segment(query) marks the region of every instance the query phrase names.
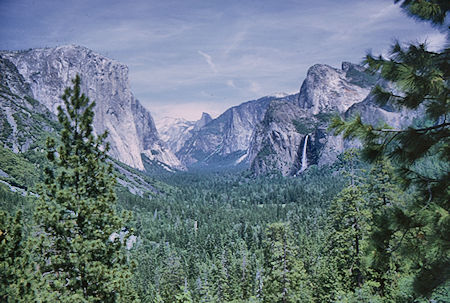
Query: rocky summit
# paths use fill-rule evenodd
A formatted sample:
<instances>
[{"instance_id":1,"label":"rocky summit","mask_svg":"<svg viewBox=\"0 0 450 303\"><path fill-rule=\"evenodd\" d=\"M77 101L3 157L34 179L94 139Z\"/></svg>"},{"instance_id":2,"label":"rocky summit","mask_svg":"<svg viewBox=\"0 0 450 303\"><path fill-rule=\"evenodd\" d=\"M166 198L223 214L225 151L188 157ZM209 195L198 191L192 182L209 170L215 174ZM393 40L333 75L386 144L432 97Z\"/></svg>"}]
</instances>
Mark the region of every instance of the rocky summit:
<instances>
[{"instance_id":1,"label":"rocky summit","mask_svg":"<svg viewBox=\"0 0 450 303\"><path fill-rule=\"evenodd\" d=\"M326 65L317 64L310 68L298 94L298 98L295 102L283 101L273 101L266 112L264 118L256 128L249 147L249 160L252 171L256 174L279 172L284 175L297 175L310 165L322 165L331 164L336 161L337 156L349 148L357 146L358 142L343 139L342 136L334 136L328 130L329 121L334 114L350 118L356 114L360 114L364 122L375 125L384 120L394 127L401 127L409 124L417 115L418 111L400 111L388 105L381 107L374 101L374 96L370 93L375 84L389 85L378 80L378 76L367 73L363 67L344 61L340 70Z\"/></svg>"},{"instance_id":2,"label":"rocky summit","mask_svg":"<svg viewBox=\"0 0 450 303\"><path fill-rule=\"evenodd\" d=\"M356 144L337 136L333 136L327 130L330 118L337 114L348 118L359 112L365 122L377 124L384 120L394 127L406 126L417 116L416 112L398 110L389 105L379 106L370 93L375 84L389 85L378 80L378 76L366 73L363 67L345 61L339 69L318 63L309 69L298 93L267 96L232 107L214 119L205 112L198 121L169 118L159 118L157 127L150 113L134 96L130 89L127 66L80 46L71 45L51 48L0 52L1 116L1 137L4 146L16 152L24 152L41 138L43 133L51 133L58 127L55 116L58 106L62 105L61 95L78 73L82 79L82 91L92 100L96 100L94 127L96 134L108 131L112 157L124 163L141 170L155 164L167 170L191 168L225 168L234 167L249 168L256 174L279 172L284 175L296 175L311 165L323 165L333 163L344 150Z\"/></svg>"},{"instance_id":3,"label":"rocky summit","mask_svg":"<svg viewBox=\"0 0 450 303\"><path fill-rule=\"evenodd\" d=\"M78 73L82 79L82 91L92 100L96 102L95 110L94 129L97 134L103 133L106 129L109 133L108 139L111 145L111 156L124 163L143 171L144 167L141 154L146 155L149 159L162 162L174 168L184 168L177 158L165 145L159 138L152 116L132 94L129 83L127 66L98 54L84 47L72 45L53 48L31 49L26 51L0 52L1 58L14 65L24 82L24 89L30 90L26 93L45 106L51 113L56 114L58 106L62 105L61 97L65 88L71 85L71 81Z\"/></svg>"},{"instance_id":4,"label":"rocky summit","mask_svg":"<svg viewBox=\"0 0 450 303\"><path fill-rule=\"evenodd\" d=\"M263 119L266 111L269 105L273 100L282 99L296 99L292 96L288 96L283 98L268 96L255 100L249 101L233 107L227 110L217 118L209 122L202 127L195 130L192 135L177 152L179 159L188 166L233 166L245 162L247 153L254 130Z\"/></svg>"}]
</instances>

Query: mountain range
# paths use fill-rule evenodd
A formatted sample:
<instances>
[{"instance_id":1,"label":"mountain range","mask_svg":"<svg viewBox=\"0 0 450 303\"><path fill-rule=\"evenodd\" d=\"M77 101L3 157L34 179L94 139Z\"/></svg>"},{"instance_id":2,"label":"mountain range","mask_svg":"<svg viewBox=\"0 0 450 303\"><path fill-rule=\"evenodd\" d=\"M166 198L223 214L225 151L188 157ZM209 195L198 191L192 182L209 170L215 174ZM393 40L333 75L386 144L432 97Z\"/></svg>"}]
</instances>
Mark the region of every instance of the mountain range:
<instances>
[{"instance_id":1,"label":"mountain range","mask_svg":"<svg viewBox=\"0 0 450 303\"><path fill-rule=\"evenodd\" d=\"M22 51L0 51L0 108L1 124L0 139L4 147L16 152L25 152L46 133L53 133L58 127L55 116L62 101L60 97L77 73L81 76L83 93L96 102L94 128L97 134L108 131L111 148L111 157L139 170L147 169L146 163L171 171L195 168L227 168L234 167L249 168L255 174L263 174L276 171L284 175L296 175L309 165L323 165L333 163L339 154L356 144L330 134L327 130L330 117L335 114L348 117L360 112L363 120L375 124L383 120L395 128L407 125L417 116L416 112L399 111L389 105L381 107L376 104L370 89L376 84L389 85L381 82L376 75L367 74L362 66L346 62L339 68L318 64L311 67L297 93L262 97L230 108L214 119L204 112L198 121L158 117L156 125L150 112L134 97L129 84L127 66L80 46L70 45L52 48L34 49Z\"/></svg>"}]
</instances>

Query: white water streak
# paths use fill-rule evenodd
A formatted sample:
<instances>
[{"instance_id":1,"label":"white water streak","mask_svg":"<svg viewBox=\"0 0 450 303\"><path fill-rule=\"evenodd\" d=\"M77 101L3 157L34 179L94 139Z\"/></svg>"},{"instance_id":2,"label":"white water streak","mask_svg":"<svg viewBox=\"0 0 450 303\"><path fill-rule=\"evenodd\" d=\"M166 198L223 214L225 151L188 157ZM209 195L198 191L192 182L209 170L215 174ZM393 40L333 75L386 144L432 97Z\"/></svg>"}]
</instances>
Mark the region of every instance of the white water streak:
<instances>
[{"instance_id":1,"label":"white water streak","mask_svg":"<svg viewBox=\"0 0 450 303\"><path fill-rule=\"evenodd\" d=\"M301 167L299 172L303 172L308 167L307 160L307 144L309 136L308 134L305 138L303 149L302 158Z\"/></svg>"}]
</instances>

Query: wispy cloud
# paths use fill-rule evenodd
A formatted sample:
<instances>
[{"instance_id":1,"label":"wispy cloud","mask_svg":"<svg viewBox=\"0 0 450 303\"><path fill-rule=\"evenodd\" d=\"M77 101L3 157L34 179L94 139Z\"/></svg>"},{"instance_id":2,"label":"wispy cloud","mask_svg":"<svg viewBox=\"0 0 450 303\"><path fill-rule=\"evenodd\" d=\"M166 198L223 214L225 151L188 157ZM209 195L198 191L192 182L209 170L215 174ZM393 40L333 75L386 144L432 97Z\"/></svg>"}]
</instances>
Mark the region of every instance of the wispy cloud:
<instances>
[{"instance_id":1,"label":"wispy cloud","mask_svg":"<svg viewBox=\"0 0 450 303\"><path fill-rule=\"evenodd\" d=\"M261 86L258 82L254 81L250 81L249 90L253 93L257 94L261 93Z\"/></svg>"},{"instance_id":2,"label":"wispy cloud","mask_svg":"<svg viewBox=\"0 0 450 303\"><path fill-rule=\"evenodd\" d=\"M434 51L439 51L443 49L447 44L449 44L450 37L445 33L431 33L433 34L425 35L423 36L418 39L418 42L426 42L429 50Z\"/></svg>"},{"instance_id":3,"label":"wispy cloud","mask_svg":"<svg viewBox=\"0 0 450 303\"><path fill-rule=\"evenodd\" d=\"M230 41L224 52L224 55L228 56L232 51L238 48L240 44L244 41L247 34L247 31L242 31L242 30L233 35L233 36Z\"/></svg>"},{"instance_id":4,"label":"wispy cloud","mask_svg":"<svg viewBox=\"0 0 450 303\"><path fill-rule=\"evenodd\" d=\"M129 65L130 81L134 94L151 110L160 108L177 115L199 116L202 111L214 110L219 113L228 107L278 91L294 91L299 88L308 68L317 62L339 67L341 61L360 62L368 49L372 49L374 54L380 54L387 50L395 37L405 42L427 40L431 49L438 49L448 41L446 36L430 26L408 18L392 0L363 0L275 1L271 0L249 1L235 0L221 1L173 0L135 0L132 5L121 1L100 0L94 1L85 0L71 1L36 0L0 1L0 36L1 48L12 49L22 49L72 43L83 45L97 52Z\"/></svg>"},{"instance_id":5,"label":"wispy cloud","mask_svg":"<svg viewBox=\"0 0 450 303\"><path fill-rule=\"evenodd\" d=\"M212 60L212 57L208 54L199 50L198 53L205 59L207 63L210 67L211 69L214 73L218 73L216 66Z\"/></svg>"},{"instance_id":6,"label":"wispy cloud","mask_svg":"<svg viewBox=\"0 0 450 303\"><path fill-rule=\"evenodd\" d=\"M229 87L234 88L236 88L236 86L233 80L230 79L226 81L226 83Z\"/></svg>"}]
</instances>

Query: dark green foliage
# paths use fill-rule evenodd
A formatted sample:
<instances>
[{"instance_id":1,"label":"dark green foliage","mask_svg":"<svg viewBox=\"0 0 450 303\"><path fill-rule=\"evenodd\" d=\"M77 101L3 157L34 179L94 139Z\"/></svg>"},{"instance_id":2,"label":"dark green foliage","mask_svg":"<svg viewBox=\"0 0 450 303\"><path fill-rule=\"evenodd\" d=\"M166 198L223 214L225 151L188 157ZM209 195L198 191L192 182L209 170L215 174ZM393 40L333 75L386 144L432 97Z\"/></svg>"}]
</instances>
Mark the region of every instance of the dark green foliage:
<instances>
[{"instance_id":1,"label":"dark green foliage","mask_svg":"<svg viewBox=\"0 0 450 303\"><path fill-rule=\"evenodd\" d=\"M364 263L364 254L367 244L366 238L368 233L369 223L371 216L367 203L363 196L366 194L365 186L362 180L363 170L359 169L359 165L356 151L350 150L342 157L347 171L343 175L349 184L333 200L328 211L328 226L329 230L324 248L323 262L320 266L318 291L316 295L319 301L333 301L339 298L343 294L352 292L363 285L366 279L366 269Z\"/></svg>"},{"instance_id":2,"label":"dark green foliage","mask_svg":"<svg viewBox=\"0 0 450 303\"><path fill-rule=\"evenodd\" d=\"M7 140L13 132L13 128L12 127L6 118L7 117L2 117L1 124L0 136L0 140L3 142L6 142Z\"/></svg>"},{"instance_id":3,"label":"dark green foliage","mask_svg":"<svg viewBox=\"0 0 450 303\"><path fill-rule=\"evenodd\" d=\"M22 211L17 211L14 218L0 210L0 301L9 303L18 302L31 302L33 299L31 280L31 272L29 258L30 260L29 252L26 246L26 242L24 237Z\"/></svg>"},{"instance_id":4,"label":"dark green foliage","mask_svg":"<svg viewBox=\"0 0 450 303\"><path fill-rule=\"evenodd\" d=\"M80 91L80 79L78 75L73 81L74 87L66 89L63 97L65 108L59 108L58 120L63 126L61 134L61 145L56 147L53 138L47 141L48 159L56 167L46 169L45 184L41 187L35 217L39 227L36 231L39 235L36 240L35 250L40 278L38 282L38 297L45 302L134 302L135 298L129 284L131 274L124 254L122 242L126 241L130 231L125 229L124 221L115 212L114 176L111 165L106 165L106 153L108 146L101 150L106 134L96 137L92 134L93 104ZM128 232L121 242L120 232Z\"/></svg>"},{"instance_id":5,"label":"dark green foliage","mask_svg":"<svg viewBox=\"0 0 450 303\"><path fill-rule=\"evenodd\" d=\"M61 128L56 122L49 122L45 113L32 116L38 126L28 125L27 114L15 116L24 138L31 134L34 141L27 152L17 154L1 149L0 167L19 185L31 185L39 179L41 167L48 167L38 201L9 192L8 186L0 185L0 302L131 302L139 300L143 302L368 302L376 303L449 302L448 257L449 230L448 201L448 127L445 123L448 110L448 67L443 55L426 51L424 46L402 47L395 45L390 59L367 57L368 66L396 84L403 94L396 96L377 87L374 92L382 103L429 109L425 116L408 129L400 130L364 125L358 117L350 123L334 120L333 126L347 137L360 137L365 143L364 156L375 160L368 174L364 169L369 165L360 162L355 151L340 157L340 164L320 169L313 166L296 178L285 178L276 174L255 178L243 171L215 172L166 173L164 169L154 170L151 178L120 163L106 158L107 147L101 150L105 136L95 137L92 132L93 104L79 92L79 78L64 96L66 107L58 115L62 128L61 136L48 141L48 159L43 158L40 128L43 124L50 130ZM439 12L416 12L422 6L445 7L441 1L401 1L404 7L421 18L440 22ZM329 121L330 113L316 115L311 121L297 120L298 131L309 133L316 131ZM355 83L367 83L379 78L351 68L346 73ZM134 196L123 186L114 187L116 176L141 190ZM26 106L39 106L36 100L27 98L18 112L34 114ZM0 87L5 102L19 99L8 88ZM133 219L127 221L117 214L117 209L133 212ZM390 156L393 167L403 169L398 177L384 156ZM35 222L30 221L30 212L36 204ZM144 158L146 169L156 164ZM124 243L130 244L134 247L126 251ZM111 165L120 173L115 176ZM261 150L269 156L272 150Z\"/></svg>"},{"instance_id":6,"label":"dark green foliage","mask_svg":"<svg viewBox=\"0 0 450 303\"><path fill-rule=\"evenodd\" d=\"M22 207L23 206L27 204L27 198L17 193L12 192L9 190L9 186L0 183L0 209L10 214L12 214Z\"/></svg>"},{"instance_id":7,"label":"dark green foliage","mask_svg":"<svg viewBox=\"0 0 450 303\"><path fill-rule=\"evenodd\" d=\"M299 249L294 243L293 235L289 225L281 223L274 223L269 225L266 231L266 239L264 245L264 270L263 302L311 302L312 299L310 291L310 286L308 282L308 278L304 269L303 264L299 258Z\"/></svg>"},{"instance_id":8,"label":"dark green foliage","mask_svg":"<svg viewBox=\"0 0 450 303\"><path fill-rule=\"evenodd\" d=\"M250 178L244 173L221 174L217 173L181 173L168 175L165 180L177 189L165 195L157 195L150 200L134 196L121 192L119 198L120 204L135 211L134 227L139 240L135 250L131 253L139 265L136 269L136 282L143 302L151 302L155 297L168 302L162 291L172 290L171 296L177 297L180 285L187 288L195 302L255 302L262 298L265 273L264 241L266 237L265 231L267 224L283 221L290 223L293 243L297 251L297 263L308 259L308 272L314 272L317 255L303 256L309 252L319 252L318 244L323 238L317 236L325 223L323 216L329 202L342 188L341 177L332 175L333 169L325 169L321 170L313 168L299 178L284 178L279 176L255 178ZM178 278L166 278L169 264L178 264L173 272L180 272ZM305 294L311 291L312 287L308 285L305 290ZM169 262L175 255L177 262ZM299 270L306 275L306 268ZM173 286L167 288L164 284Z\"/></svg>"},{"instance_id":9,"label":"dark green foliage","mask_svg":"<svg viewBox=\"0 0 450 303\"><path fill-rule=\"evenodd\" d=\"M444 23L447 13L450 9L450 5L448 1L444 0L395 0L395 3L401 3L401 7L405 9L405 10L411 17L416 18L420 20L429 21L435 25L439 25Z\"/></svg>"},{"instance_id":10,"label":"dark green foliage","mask_svg":"<svg viewBox=\"0 0 450 303\"><path fill-rule=\"evenodd\" d=\"M33 186L40 178L40 173L36 169L35 165L34 165L25 159L22 154L17 154L13 152L6 148L0 147L0 166L2 170L8 174L11 178L3 178L9 182L14 182L14 184L24 188L29 186Z\"/></svg>"},{"instance_id":11,"label":"dark green foliage","mask_svg":"<svg viewBox=\"0 0 450 303\"><path fill-rule=\"evenodd\" d=\"M313 116L321 123L327 123L331 120L334 115L334 113L330 112L322 112L315 115Z\"/></svg>"},{"instance_id":12,"label":"dark green foliage","mask_svg":"<svg viewBox=\"0 0 450 303\"><path fill-rule=\"evenodd\" d=\"M258 153L258 157L265 157L274 154L275 151L274 151L272 146L268 144L265 144L260 150Z\"/></svg>"},{"instance_id":13,"label":"dark green foliage","mask_svg":"<svg viewBox=\"0 0 450 303\"><path fill-rule=\"evenodd\" d=\"M407 258L414 264L415 276L414 288L417 294L428 296L440 285L444 284L450 277L450 251L448 231L450 227L450 193L448 189L450 180L450 124L447 120L450 111L449 88L450 67L448 59L450 55L448 47L438 53L427 50L426 44L412 44L404 46L397 42L392 48L389 58L375 57L369 54L365 61L370 70L380 73L381 77L395 85L396 91L389 91L379 86L375 87L373 93L381 105L388 104L423 111L421 124L412 125L406 129L391 129L387 125L379 127L364 124L358 116L347 123L336 117L330 126L338 133L343 133L345 137L355 137L361 139L364 146L363 153L367 159L372 161L387 157L391 159L401 178L404 186L415 193L415 199L404 207L396 207L393 211L392 217L398 230L402 230L405 236L399 245L402 257ZM403 0L400 4L410 15L418 19L430 22L437 26L443 23L450 8L449 1L427 0Z\"/></svg>"},{"instance_id":14,"label":"dark green foliage","mask_svg":"<svg viewBox=\"0 0 450 303\"><path fill-rule=\"evenodd\" d=\"M315 128L315 125L311 123L312 122L308 119L309 120L303 119L305 120L294 120L292 121L295 127L297 132L301 134L309 134L313 132Z\"/></svg>"}]
</instances>

